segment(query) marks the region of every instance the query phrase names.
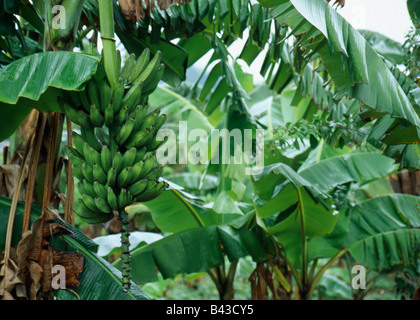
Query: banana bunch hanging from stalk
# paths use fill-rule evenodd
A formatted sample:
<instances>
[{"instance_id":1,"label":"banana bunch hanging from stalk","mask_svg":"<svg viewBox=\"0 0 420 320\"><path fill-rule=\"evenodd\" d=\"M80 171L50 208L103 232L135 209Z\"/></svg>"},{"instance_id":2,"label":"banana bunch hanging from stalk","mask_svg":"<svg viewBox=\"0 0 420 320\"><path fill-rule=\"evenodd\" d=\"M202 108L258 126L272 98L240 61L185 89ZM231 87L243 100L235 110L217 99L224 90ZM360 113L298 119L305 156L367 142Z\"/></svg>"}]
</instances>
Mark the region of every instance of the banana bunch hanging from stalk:
<instances>
[{"instance_id":1,"label":"banana bunch hanging from stalk","mask_svg":"<svg viewBox=\"0 0 420 320\"><path fill-rule=\"evenodd\" d=\"M111 87L104 72L99 72L87 84L85 90L79 93L80 107L75 108L65 102L63 107L66 115L70 120L81 127L80 134L73 132L73 147L66 146L66 151L72 163L73 173L79 179L78 187L81 197L77 200L74 210L86 223L101 223L112 219L117 211L121 222L121 239L123 270L123 284L125 292L130 288L130 263L128 221L124 208L136 202L142 202L154 199L168 186L165 182L159 180L164 168L156 160L155 150L165 141L156 141L156 134L166 120L166 115L160 114L160 110L148 111L147 96L154 91L163 74L164 66L161 62L161 53L157 52L151 60L149 50L145 49L136 61L135 55L130 55L121 69L119 81Z\"/></svg>"}]
</instances>

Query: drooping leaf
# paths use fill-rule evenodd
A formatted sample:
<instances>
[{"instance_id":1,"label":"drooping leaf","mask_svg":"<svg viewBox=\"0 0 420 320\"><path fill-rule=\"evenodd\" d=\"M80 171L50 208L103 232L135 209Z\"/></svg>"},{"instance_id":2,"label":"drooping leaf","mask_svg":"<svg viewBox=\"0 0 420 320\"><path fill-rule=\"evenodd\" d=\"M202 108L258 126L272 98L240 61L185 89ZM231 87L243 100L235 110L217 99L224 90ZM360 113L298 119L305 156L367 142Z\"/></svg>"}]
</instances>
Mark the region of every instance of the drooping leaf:
<instances>
[{"instance_id":1,"label":"drooping leaf","mask_svg":"<svg viewBox=\"0 0 420 320\"><path fill-rule=\"evenodd\" d=\"M393 194L391 195L378 197L366 200L352 210L349 228L349 235L345 243L349 251L358 262L377 271L387 270L396 266L417 266L417 259L419 254L420 234L420 210L418 206L420 201L420 197L403 194Z\"/></svg>"},{"instance_id":2,"label":"drooping leaf","mask_svg":"<svg viewBox=\"0 0 420 320\"><path fill-rule=\"evenodd\" d=\"M173 188L165 191L156 199L144 203L144 205L148 207L152 215L153 220L162 232L175 233L190 229L217 224L218 219L216 214L212 209L206 208L199 204L194 197L184 192L179 188Z\"/></svg>"},{"instance_id":3,"label":"drooping leaf","mask_svg":"<svg viewBox=\"0 0 420 320\"><path fill-rule=\"evenodd\" d=\"M131 254L133 280L139 284L156 281L158 280L156 269L162 274L163 278L167 278L182 274L205 271L224 263L224 254L226 254L230 260L235 260L250 254L255 261L261 261L267 258L267 254L261 241L256 234L246 230L236 230L227 226L210 226L208 227L199 228L183 231L166 237L153 243L134 250ZM121 268L121 260L117 260L114 264L117 268Z\"/></svg>"},{"instance_id":4,"label":"drooping leaf","mask_svg":"<svg viewBox=\"0 0 420 320\"><path fill-rule=\"evenodd\" d=\"M338 185L353 182L366 183L375 179L383 178L396 169L396 167L393 160L378 153L352 153L333 157L322 160L302 170L299 170L299 174L305 179L322 190L325 191Z\"/></svg>"},{"instance_id":5,"label":"drooping leaf","mask_svg":"<svg viewBox=\"0 0 420 320\"><path fill-rule=\"evenodd\" d=\"M270 13L281 23L286 24L292 28L294 34L299 36L303 47L311 51L309 56L316 54L320 56L324 66L339 92L345 94L360 101L379 112L397 118L404 118L416 128L418 138L420 135L420 120L418 115L404 92L387 66L361 34L356 30L339 14L323 0L308 1L294 0L289 1L277 0L262 4L274 7ZM319 30L322 34L317 34L314 30Z\"/></svg>"},{"instance_id":6,"label":"drooping leaf","mask_svg":"<svg viewBox=\"0 0 420 320\"><path fill-rule=\"evenodd\" d=\"M407 53L402 44L380 33L368 30L358 30L361 34L369 43L376 52L389 61L394 65L403 64L405 61Z\"/></svg>"},{"instance_id":7,"label":"drooping leaf","mask_svg":"<svg viewBox=\"0 0 420 320\"><path fill-rule=\"evenodd\" d=\"M26 117L34 107L43 112L60 112L61 108L56 97L61 95L61 91L77 91L82 90L84 85L95 73L99 63L99 58L97 57L65 51L58 51L33 54L24 58L17 60L0 70L0 106L1 124L0 142L10 136Z\"/></svg>"}]
</instances>

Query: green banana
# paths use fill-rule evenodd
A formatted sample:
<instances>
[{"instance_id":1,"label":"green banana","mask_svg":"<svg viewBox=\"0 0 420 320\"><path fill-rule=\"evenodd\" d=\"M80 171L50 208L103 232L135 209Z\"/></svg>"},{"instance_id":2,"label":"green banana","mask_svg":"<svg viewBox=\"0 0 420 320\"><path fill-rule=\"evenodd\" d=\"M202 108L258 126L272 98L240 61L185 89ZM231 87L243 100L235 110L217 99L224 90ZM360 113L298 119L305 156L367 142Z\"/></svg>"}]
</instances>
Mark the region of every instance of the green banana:
<instances>
[{"instance_id":1,"label":"green banana","mask_svg":"<svg viewBox=\"0 0 420 320\"><path fill-rule=\"evenodd\" d=\"M81 197L82 200L86 207L90 210L97 213L98 209L95 203L94 198L93 198L86 194L82 194Z\"/></svg>"},{"instance_id":2,"label":"green banana","mask_svg":"<svg viewBox=\"0 0 420 320\"><path fill-rule=\"evenodd\" d=\"M79 181L77 185L78 185L78 187L80 194L86 194L92 197L95 197L96 195L91 184L85 180L83 181Z\"/></svg>"},{"instance_id":3,"label":"green banana","mask_svg":"<svg viewBox=\"0 0 420 320\"><path fill-rule=\"evenodd\" d=\"M142 72L146 67L149 61L150 54L150 50L147 48L145 48L142 53L137 60L130 73L127 79L129 83L131 83L135 82Z\"/></svg>"},{"instance_id":4,"label":"green banana","mask_svg":"<svg viewBox=\"0 0 420 320\"><path fill-rule=\"evenodd\" d=\"M124 143L129 137L134 127L135 121L133 118L130 118L121 128L116 137L116 140L119 145L124 145Z\"/></svg>"},{"instance_id":5,"label":"green banana","mask_svg":"<svg viewBox=\"0 0 420 320\"><path fill-rule=\"evenodd\" d=\"M95 203L97 207L101 212L106 213L110 213L112 212L112 208L109 205L107 201L103 198L99 197L95 197Z\"/></svg>"},{"instance_id":6,"label":"green banana","mask_svg":"<svg viewBox=\"0 0 420 320\"><path fill-rule=\"evenodd\" d=\"M111 104L113 109L113 113L116 114L120 111L122 103L122 99L123 99L125 93L124 80L120 77L119 81L117 83L114 87L112 95L112 100Z\"/></svg>"},{"instance_id":7,"label":"green banana","mask_svg":"<svg viewBox=\"0 0 420 320\"><path fill-rule=\"evenodd\" d=\"M139 148L141 148L148 145L147 144L154 138L154 131L153 126L152 128L148 128L144 131L140 131L133 136L127 141L126 146L128 148L134 147Z\"/></svg>"},{"instance_id":8,"label":"green banana","mask_svg":"<svg viewBox=\"0 0 420 320\"><path fill-rule=\"evenodd\" d=\"M98 106L99 109L101 104L100 97L100 93L99 88L94 78L93 78L88 82L87 87L87 94L89 98L91 106L93 104L97 106Z\"/></svg>"},{"instance_id":9,"label":"green banana","mask_svg":"<svg viewBox=\"0 0 420 320\"><path fill-rule=\"evenodd\" d=\"M130 54L128 58L126 60L123 67L122 68L120 74L120 76L123 80L123 82L128 79L130 73L131 73L136 62L136 57L134 54Z\"/></svg>"},{"instance_id":10,"label":"green banana","mask_svg":"<svg viewBox=\"0 0 420 320\"><path fill-rule=\"evenodd\" d=\"M82 152L83 150L83 155L86 160L86 163L92 166L94 162L93 161L91 157L91 155L89 151L89 148L92 148L85 142L84 141Z\"/></svg>"},{"instance_id":11,"label":"green banana","mask_svg":"<svg viewBox=\"0 0 420 320\"><path fill-rule=\"evenodd\" d=\"M148 184L148 181L146 180L140 180L136 182L129 187L128 190L134 197L136 197L142 192L145 190Z\"/></svg>"},{"instance_id":12,"label":"green banana","mask_svg":"<svg viewBox=\"0 0 420 320\"><path fill-rule=\"evenodd\" d=\"M95 196L99 197L103 199L106 199L107 197L107 190L104 184L101 183L95 180L93 184L93 190L95 194Z\"/></svg>"},{"instance_id":13,"label":"green banana","mask_svg":"<svg viewBox=\"0 0 420 320\"><path fill-rule=\"evenodd\" d=\"M90 102L86 92L86 90L82 90L84 91L79 92L79 97L86 112L90 112Z\"/></svg>"},{"instance_id":14,"label":"green banana","mask_svg":"<svg viewBox=\"0 0 420 320\"><path fill-rule=\"evenodd\" d=\"M155 125L156 121L156 115L153 111L152 113L149 113L144 119L140 127L140 131L143 131Z\"/></svg>"},{"instance_id":15,"label":"green banana","mask_svg":"<svg viewBox=\"0 0 420 320\"><path fill-rule=\"evenodd\" d=\"M64 150L67 155L72 163L74 163L81 164L81 163L86 161L86 160L83 155L79 153L76 149L71 147L67 145L65 145L64 148Z\"/></svg>"},{"instance_id":16,"label":"green banana","mask_svg":"<svg viewBox=\"0 0 420 320\"><path fill-rule=\"evenodd\" d=\"M117 177L117 171L115 167L111 167L113 168L110 168L107 174L107 186L113 188L115 186Z\"/></svg>"},{"instance_id":17,"label":"green banana","mask_svg":"<svg viewBox=\"0 0 420 320\"><path fill-rule=\"evenodd\" d=\"M105 79L102 80L99 85L100 95L100 99L101 103L99 107L98 105L98 109L103 113L104 113L107 106L111 103L111 99L112 93L111 88L108 83L108 82L105 77Z\"/></svg>"},{"instance_id":18,"label":"green banana","mask_svg":"<svg viewBox=\"0 0 420 320\"><path fill-rule=\"evenodd\" d=\"M167 186L166 182L161 181L157 182L155 180L151 180L150 183L150 189L149 187L149 183L148 185L145 191L144 191L137 196L136 197L136 201L143 202L152 200L158 196L164 191Z\"/></svg>"},{"instance_id":19,"label":"green banana","mask_svg":"<svg viewBox=\"0 0 420 320\"><path fill-rule=\"evenodd\" d=\"M113 214L106 214L88 209L84 203L81 198L79 198L76 203L75 207L74 208L74 212L84 221L91 224L102 223L110 220L113 216Z\"/></svg>"},{"instance_id":20,"label":"green banana","mask_svg":"<svg viewBox=\"0 0 420 320\"><path fill-rule=\"evenodd\" d=\"M104 118L99 109L96 105L92 104L90 108L90 120L93 126L96 127L102 127L104 123Z\"/></svg>"},{"instance_id":21,"label":"green banana","mask_svg":"<svg viewBox=\"0 0 420 320\"><path fill-rule=\"evenodd\" d=\"M128 106L128 109L130 113L137 105L138 105L142 95L143 82L136 82L128 91L124 96L122 101L122 105L124 106Z\"/></svg>"},{"instance_id":22,"label":"green banana","mask_svg":"<svg viewBox=\"0 0 420 320\"><path fill-rule=\"evenodd\" d=\"M111 127L113 123L114 119L114 110L112 104L110 103L105 109L104 117L104 121L107 127Z\"/></svg>"},{"instance_id":23,"label":"green banana","mask_svg":"<svg viewBox=\"0 0 420 320\"><path fill-rule=\"evenodd\" d=\"M82 168L82 165L74 164L73 162L72 167L72 171L74 176L80 181L84 179Z\"/></svg>"},{"instance_id":24,"label":"green banana","mask_svg":"<svg viewBox=\"0 0 420 320\"><path fill-rule=\"evenodd\" d=\"M72 164L75 164L80 165L84 162L86 161L86 160L76 155L71 151L67 151L70 152L69 155L69 159Z\"/></svg>"},{"instance_id":25,"label":"green banana","mask_svg":"<svg viewBox=\"0 0 420 320\"><path fill-rule=\"evenodd\" d=\"M122 169L122 160L123 156L122 156L121 152L118 151L114 156L112 160L112 166L116 169L117 175Z\"/></svg>"},{"instance_id":26,"label":"green banana","mask_svg":"<svg viewBox=\"0 0 420 320\"><path fill-rule=\"evenodd\" d=\"M162 166L158 166L153 169L147 174L148 179L156 180L160 178L162 175L163 171L163 167Z\"/></svg>"},{"instance_id":27,"label":"green banana","mask_svg":"<svg viewBox=\"0 0 420 320\"><path fill-rule=\"evenodd\" d=\"M94 179L98 181L98 182L102 184L106 184L107 180L107 175L102 168L98 163L96 163L93 165L93 169L92 171Z\"/></svg>"},{"instance_id":28,"label":"green banana","mask_svg":"<svg viewBox=\"0 0 420 320\"><path fill-rule=\"evenodd\" d=\"M141 173L140 178L142 178L146 177L149 172L159 165L156 159L156 156L151 154L150 155L146 157L143 161L143 165Z\"/></svg>"},{"instance_id":29,"label":"green banana","mask_svg":"<svg viewBox=\"0 0 420 320\"><path fill-rule=\"evenodd\" d=\"M83 163L81 167L82 168L82 172L84 179L86 179L88 182L93 183L93 179L94 180L92 167L87 164L88 163Z\"/></svg>"},{"instance_id":30,"label":"green banana","mask_svg":"<svg viewBox=\"0 0 420 320\"><path fill-rule=\"evenodd\" d=\"M143 89L143 95L148 95L155 90L163 76L165 68L165 64L160 64L157 69L157 70L152 71L152 73L148 78L149 81L145 81L145 83Z\"/></svg>"},{"instance_id":31,"label":"green banana","mask_svg":"<svg viewBox=\"0 0 420 320\"><path fill-rule=\"evenodd\" d=\"M118 197L118 205L120 210L125 208L128 205L132 203L133 203L134 197L130 194L132 193L128 192L125 188L122 188Z\"/></svg>"},{"instance_id":32,"label":"green banana","mask_svg":"<svg viewBox=\"0 0 420 320\"><path fill-rule=\"evenodd\" d=\"M137 163L141 162L142 159L143 161L145 154L146 156L147 148L145 147L141 147L143 148L137 149L136 154L135 161L133 162Z\"/></svg>"},{"instance_id":33,"label":"green banana","mask_svg":"<svg viewBox=\"0 0 420 320\"><path fill-rule=\"evenodd\" d=\"M143 163L143 161L138 161L140 162L136 162L131 168L131 170L129 178L127 182L126 181L126 185L130 185L140 180L140 176L142 171Z\"/></svg>"},{"instance_id":34,"label":"green banana","mask_svg":"<svg viewBox=\"0 0 420 320\"><path fill-rule=\"evenodd\" d=\"M100 155L100 162L102 167L105 172L108 172L109 170L112 166L112 155L110 150L105 144L102 148Z\"/></svg>"},{"instance_id":35,"label":"green banana","mask_svg":"<svg viewBox=\"0 0 420 320\"><path fill-rule=\"evenodd\" d=\"M84 141L86 142L97 151L100 152L102 145L98 140L93 129L88 128L84 127L81 127L81 135Z\"/></svg>"},{"instance_id":36,"label":"green banana","mask_svg":"<svg viewBox=\"0 0 420 320\"><path fill-rule=\"evenodd\" d=\"M118 128L125 122L128 117L129 113L128 110L128 106L123 106L125 107L122 107L116 116L114 120L114 121L113 125Z\"/></svg>"},{"instance_id":37,"label":"green banana","mask_svg":"<svg viewBox=\"0 0 420 320\"><path fill-rule=\"evenodd\" d=\"M90 156L92 160L92 164L101 164L101 156L100 152L97 151L91 147L89 147L89 150Z\"/></svg>"},{"instance_id":38,"label":"green banana","mask_svg":"<svg viewBox=\"0 0 420 320\"><path fill-rule=\"evenodd\" d=\"M128 180L129 182L132 167L130 166L125 168L118 174L117 181L117 186L121 188L126 187L127 185Z\"/></svg>"},{"instance_id":39,"label":"green banana","mask_svg":"<svg viewBox=\"0 0 420 320\"><path fill-rule=\"evenodd\" d=\"M162 54L159 50L154 56L142 73L137 77L135 81L136 83L140 82L153 81L153 77L157 72L160 66L161 58Z\"/></svg>"},{"instance_id":40,"label":"green banana","mask_svg":"<svg viewBox=\"0 0 420 320\"><path fill-rule=\"evenodd\" d=\"M73 140L73 144L76 150L80 153L82 152L83 148L83 146L85 142L81 135L80 135L74 131L73 130L72 136Z\"/></svg>"},{"instance_id":41,"label":"green banana","mask_svg":"<svg viewBox=\"0 0 420 320\"><path fill-rule=\"evenodd\" d=\"M135 109L132 114L132 116L135 120L135 122L133 130L135 132L139 131L141 126L143 122L144 116L144 110L147 108L141 105L137 105L135 108Z\"/></svg>"},{"instance_id":42,"label":"green banana","mask_svg":"<svg viewBox=\"0 0 420 320\"><path fill-rule=\"evenodd\" d=\"M118 201L116 196L112 188L110 187L108 187L107 192L107 201L110 207L114 210L118 210Z\"/></svg>"},{"instance_id":43,"label":"green banana","mask_svg":"<svg viewBox=\"0 0 420 320\"><path fill-rule=\"evenodd\" d=\"M123 188L122 188L118 196L118 205L119 209L124 209L126 205L127 201L127 190Z\"/></svg>"},{"instance_id":44,"label":"green banana","mask_svg":"<svg viewBox=\"0 0 420 320\"><path fill-rule=\"evenodd\" d=\"M163 125L166 121L167 120L167 116L166 114L163 114L159 115L156 119L155 126L155 130L158 131L160 130Z\"/></svg>"},{"instance_id":45,"label":"green banana","mask_svg":"<svg viewBox=\"0 0 420 320\"><path fill-rule=\"evenodd\" d=\"M123 168L131 166L133 166L136 157L136 153L137 149L135 148L131 148L125 152L122 158L122 166Z\"/></svg>"},{"instance_id":46,"label":"green banana","mask_svg":"<svg viewBox=\"0 0 420 320\"><path fill-rule=\"evenodd\" d=\"M168 141L169 137L167 136L166 135L162 141L155 140L157 139L155 138L147 144L147 150L149 151L153 151L157 150L157 149Z\"/></svg>"},{"instance_id":47,"label":"green banana","mask_svg":"<svg viewBox=\"0 0 420 320\"><path fill-rule=\"evenodd\" d=\"M82 110L77 110L66 103L65 102L63 106L65 115L73 122L81 127L92 128L93 126L90 120L89 115Z\"/></svg>"},{"instance_id":48,"label":"green banana","mask_svg":"<svg viewBox=\"0 0 420 320\"><path fill-rule=\"evenodd\" d=\"M146 139L149 133L148 131L135 131L137 132L133 132L127 140L125 144L127 148L135 148L139 146L140 146L140 142Z\"/></svg>"}]
</instances>

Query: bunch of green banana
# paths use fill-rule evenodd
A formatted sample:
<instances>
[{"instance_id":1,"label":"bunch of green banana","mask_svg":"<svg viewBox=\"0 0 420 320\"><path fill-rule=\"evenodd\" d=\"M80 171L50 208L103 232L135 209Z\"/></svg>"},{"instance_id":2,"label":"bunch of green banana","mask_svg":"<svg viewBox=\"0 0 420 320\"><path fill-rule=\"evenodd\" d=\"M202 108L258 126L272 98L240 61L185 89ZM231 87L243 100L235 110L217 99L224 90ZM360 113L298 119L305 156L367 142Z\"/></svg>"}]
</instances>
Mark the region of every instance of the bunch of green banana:
<instances>
[{"instance_id":1,"label":"bunch of green banana","mask_svg":"<svg viewBox=\"0 0 420 320\"><path fill-rule=\"evenodd\" d=\"M124 290L128 290L130 285L128 222L124 208L136 202L142 202L154 199L166 189L167 183L160 180L163 169L156 159L155 150L165 141L157 141L155 136L167 118L159 110L149 111L147 104L148 95L155 89L163 74L163 64L161 64L161 53L157 52L151 60L150 53L146 48L136 61L135 55L130 55L121 69L119 80L115 85L110 86L104 71L100 71L88 82L84 91L79 94L80 107L64 103L63 109L67 117L81 128L80 134L73 132L73 147L67 146L66 151L71 162L74 174L79 180L78 189L81 196L74 209L81 219L89 223L100 223L108 221L118 214L121 221L123 273Z\"/></svg>"}]
</instances>

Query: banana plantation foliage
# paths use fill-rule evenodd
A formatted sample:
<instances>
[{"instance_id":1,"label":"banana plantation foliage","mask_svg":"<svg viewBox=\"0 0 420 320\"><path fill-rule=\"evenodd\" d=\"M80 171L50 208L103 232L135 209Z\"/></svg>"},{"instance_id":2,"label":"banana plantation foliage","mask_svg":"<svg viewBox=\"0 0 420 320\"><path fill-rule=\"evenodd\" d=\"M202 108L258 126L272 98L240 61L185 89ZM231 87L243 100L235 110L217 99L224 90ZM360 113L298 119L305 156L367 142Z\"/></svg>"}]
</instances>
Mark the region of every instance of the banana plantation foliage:
<instances>
[{"instance_id":1,"label":"banana plantation foliage","mask_svg":"<svg viewBox=\"0 0 420 320\"><path fill-rule=\"evenodd\" d=\"M355 29L341 14L342 7L352 7L352 1L306 0L1 0L0 7L0 136L2 163L0 167L0 300L310 300L420 300L420 0L405 1L412 26L401 43L376 31ZM170 313L185 312L174 305Z\"/></svg>"}]
</instances>

